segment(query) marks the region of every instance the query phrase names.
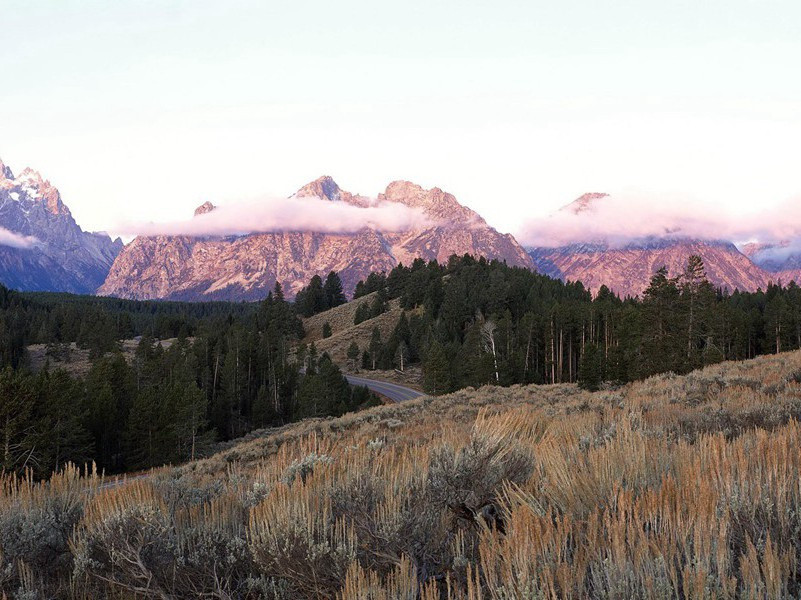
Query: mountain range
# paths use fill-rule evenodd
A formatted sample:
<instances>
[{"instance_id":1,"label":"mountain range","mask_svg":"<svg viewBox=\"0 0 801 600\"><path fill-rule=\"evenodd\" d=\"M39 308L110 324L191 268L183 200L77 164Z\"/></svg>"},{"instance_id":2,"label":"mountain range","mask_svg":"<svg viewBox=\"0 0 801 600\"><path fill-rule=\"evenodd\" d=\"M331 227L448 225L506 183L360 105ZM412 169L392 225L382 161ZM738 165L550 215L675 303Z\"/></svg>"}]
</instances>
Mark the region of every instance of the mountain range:
<instances>
[{"instance_id":1,"label":"mountain range","mask_svg":"<svg viewBox=\"0 0 801 600\"><path fill-rule=\"evenodd\" d=\"M622 297L639 295L647 287L651 277L661 267L666 267L670 276L675 277L683 271L689 256L698 255L703 259L707 277L714 286L730 290L754 291L767 288L770 283L787 283L801 280L801 270L796 266L799 256L791 253L770 253L774 246L762 244L745 244L742 251L731 241L682 236L679 232L672 232L660 237L649 236L611 243L605 239L590 239L554 247L533 247L528 249L538 271L555 278L581 282L596 293L603 284ZM570 219L590 216L609 195L602 193L588 193L559 210L568 218L559 222L566 226L570 226Z\"/></svg>"},{"instance_id":2,"label":"mountain range","mask_svg":"<svg viewBox=\"0 0 801 600\"><path fill-rule=\"evenodd\" d=\"M278 280L288 296L294 296L314 275L336 270L342 279L345 292L350 295L358 282L374 271L389 271L399 263L409 264L416 258L445 261L453 254L467 253L501 259L518 266L533 267L532 260L511 235L499 233L488 225L478 214L458 203L454 196L436 188L426 190L418 185L404 181L393 181L377 199L378 203L395 203L419 210L431 221L428 225L399 232L381 231L367 226L354 233L338 234L305 231L287 231L212 238L177 236L137 237L119 254L98 294L138 299L163 299L202 300L221 299L252 300L263 298ZM292 195L299 202L311 198L363 207L373 204L374 200L342 190L331 177L323 176L305 186ZM196 216L216 209L208 202L195 211Z\"/></svg>"},{"instance_id":3,"label":"mountain range","mask_svg":"<svg viewBox=\"0 0 801 600\"><path fill-rule=\"evenodd\" d=\"M604 284L623 297L641 294L655 271L665 265L672 276L679 274L692 253L702 256L710 282L719 287L752 291L779 282L801 280L801 253L794 252L791 241L780 244L747 244L739 248L731 241L680 236L679 232L612 243L605 239L581 239L558 246L522 247L512 235L495 231L478 213L460 204L454 196L438 188L427 189L407 181L392 181L376 199L344 191L330 176L322 176L293 193L290 200L301 203L314 199L362 208L379 205L405 207L425 215L425 222L395 232L368 225L352 232L282 231L226 235L140 235L126 245L104 233L84 232L76 223L57 189L37 172L27 168L17 176L0 161L0 282L11 288L97 294L136 299L211 300L258 300L279 281L290 298L315 274L324 275L333 269L341 275L346 294L351 294L357 282L373 271L388 271L400 263L409 264L416 258L445 262L452 254L483 256L541 272L552 277L581 282L595 292ZM560 210L567 219L591 217L608 195L589 192ZM195 218L218 210L208 201L195 210Z\"/></svg>"}]
</instances>

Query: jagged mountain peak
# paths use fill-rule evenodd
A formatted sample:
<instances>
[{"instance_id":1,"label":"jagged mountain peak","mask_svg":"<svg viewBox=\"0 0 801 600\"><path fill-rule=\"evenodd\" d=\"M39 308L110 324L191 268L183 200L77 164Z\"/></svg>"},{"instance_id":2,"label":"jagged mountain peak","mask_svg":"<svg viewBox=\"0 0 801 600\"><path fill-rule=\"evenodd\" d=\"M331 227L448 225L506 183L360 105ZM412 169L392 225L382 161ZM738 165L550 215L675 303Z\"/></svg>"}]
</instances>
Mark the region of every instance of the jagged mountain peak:
<instances>
[{"instance_id":1,"label":"jagged mountain peak","mask_svg":"<svg viewBox=\"0 0 801 600\"><path fill-rule=\"evenodd\" d=\"M12 171L0 158L0 180L13 180L14 176Z\"/></svg>"},{"instance_id":2,"label":"jagged mountain peak","mask_svg":"<svg viewBox=\"0 0 801 600\"><path fill-rule=\"evenodd\" d=\"M120 241L113 242L107 234L85 232L77 225L68 208L62 201L59 191L37 171L27 167L15 177L6 165L0 161L0 227L20 236L36 239L36 244L23 248L0 246L0 282L9 287L25 290L65 291L83 293L93 293L103 280L122 245Z\"/></svg>"},{"instance_id":3,"label":"jagged mountain peak","mask_svg":"<svg viewBox=\"0 0 801 600\"><path fill-rule=\"evenodd\" d=\"M564 211L568 211L574 214L578 214L589 211L592 211L598 201L610 195L606 193L592 192L584 194L572 202L564 206L559 210Z\"/></svg>"},{"instance_id":4,"label":"jagged mountain peak","mask_svg":"<svg viewBox=\"0 0 801 600\"><path fill-rule=\"evenodd\" d=\"M208 213L212 211L216 208L214 204L209 201L206 201L195 209L194 216L197 216Z\"/></svg>"},{"instance_id":5,"label":"jagged mountain peak","mask_svg":"<svg viewBox=\"0 0 801 600\"><path fill-rule=\"evenodd\" d=\"M19 174L16 179L19 181L31 181L40 184L44 183L44 180L39 172L29 167L25 167Z\"/></svg>"},{"instance_id":6,"label":"jagged mountain peak","mask_svg":"<svg viewBox=\"0 0 801 600\"><path fill-rule=\"evenodd\" d=\"M341 189L331 176L324 175L300 188L294 195L296 197L315 197L332 201L337 201L341 200L342 193Z\"/></svg>"},{"instance_id":7,"label":"jagged mountain peak","mask_svg":"<svg viewBox=\"0 0 801 600\"><path fill-rule=\"evenodd\" d=\"M404 180L397 180L390 183L384 193L378 195L379 201L397 202L415 208L420 208L428 215L445 223L462 226L467 224L478 225L486 225L484 219L474 211L459 203L455 196L437 187L427 189L415 183Z\"/></svg>"},{"instance_id":8,"label":"jagged mountain peak","mask_svg":"<svg viewBox=\"0 0 801 600\"><path fill-rule=\"evenodd\" d=\"M9 191L9 198L18 202L22 202L26 207L26 211L31 209L36 203L41 203L44 208L53 215L71 218L71 214L68 208L63 204L59 191L37 171L28 167L23 170L15 177L10 168L0 161L0 188Z\"/></svg>"},{"instance_id":9,"label":"jagged mountain peak","mask_svg":"<svg viewBox=\"0 0 801 600\"><path fill-rule=\"evenodd\" d=\"M357 282L373 272L390 271L397 263L411 264L415 258L446 262L451 255L469 254L502 260L514 265L531 267L531 260L513 237L500 234L489 226L474 212L458 203L454 197L438 188L427 190L410 182L396 181L377 199L419 208L431 219L404 231L381 231L370 228L354 233L325 233L313 231L287 231L249 234L225 239L209 239L182 236L138 237L119 254L98 294L142 299L149 298L192 300L253 300L261 298L279 281L290 298L315 274L324 276L333 269L340 274L346 293L352 293ZM290 197L297 198L314 198L366 207L375 205L375 199L357 195L341 190L331 177L324 176L306 185Z\"/></svg>"}]
</instances>

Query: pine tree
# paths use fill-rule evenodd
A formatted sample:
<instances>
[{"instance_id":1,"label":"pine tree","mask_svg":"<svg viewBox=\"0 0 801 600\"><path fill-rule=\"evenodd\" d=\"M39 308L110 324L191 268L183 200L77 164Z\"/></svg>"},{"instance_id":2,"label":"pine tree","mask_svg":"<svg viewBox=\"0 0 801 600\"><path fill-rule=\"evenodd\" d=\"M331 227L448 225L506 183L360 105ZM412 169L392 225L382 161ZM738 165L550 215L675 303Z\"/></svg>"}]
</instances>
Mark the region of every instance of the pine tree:
<instances>
[{"instance_id":1,"label":"pine tree","mask_svg":"<svg viewBox=\"0 0 801 600\"><path fill-rule=\"evenodd\" d=\"M347 356L350 369L354 371L358 370L358 362L360 351L359 347L356 341L352 341L347 351Z\"/></svg>"},{"instance_id":2,"label":"pine tree","mask_svg":"<svg viewBox=\"0 0 801 600\"><path fill-rule=\"evenodd\" d=\"M363 322L372 318L371 310L369 305L367 301L363 301L358 305L354 314L354 325L357 325Z\"/></svg>"},{"instance_id":3,"label":"pine tree","mask_svg":"<svg viewBox=\"0 0 801 600\"><path fill-rule=\"evenodd\" d=\"M598 348L593 342L585 345L584 352L580 361L578 373L578 386L583 389L590 391L597 391L602 380L601 357Z\"/></svg>"},{"instance_id":4,"label":"pine tree","mask_svg":"<svg viewBox=\"0 0 801 600\"><path fill-rule=\"evenodd\" d=\"M426 357L423 367L423 383L425 391L433 395L439 395L450 391L450 366L447 355L444 348L438 341L434 341L429 348Z\"/></svg>"},{"instance_id":5,"label":"pine tree","mask_svg":"<svg viewBox=\"0 0 801 600\"><path fill-rule=\"evenodd\" d=\"M323 325L322 330L322 337L324 338L328 338L332 336L332 329L330 324L327 320Z\"/></svg>"},{"instance_id":6,"label":"pine tree","mask_svg":"<svg viewBox=\"0 0 801 600\"><path fill-rule=\"evenodd\" d=\"M298 292L295 302L298 312L305 317L310 317L329 308L326 292L323 287L322 279L318 275L314 275L310 281L309 285Z\"/></svg>"},{"instance_id":7,"label":"pine tree","mask_svg":"<svg viewBox=\"0 0 801 600\"><path fill-rule=\"evenodd\" d=\"M331 270L327 277L324 286L324 292L326 304L326 308L334 308L346 303L347 299L344 293L342 282L337 272Z\"/></svg>"},{"instance_id":8,"label":"pine tree","mask_svg":"<svg viewBox=\"0 0 801 600\"><path fill-rule=\"evenodd\" d=\"M31 463L31 458L36 449L36 428L33 419L35 396L30 380L21 373L13 371L9 366L0 372L0 472L23 472Z\"/></svg>"},{"instance_id":9,"label":"pine tree","mask_svg":"<svg viewBox=\"0 0 801 600\"><path fill-rule=\"evenodd\" d=\"M375 326L372 331L371 338L369 345L369 350L371 361L371 369L376 370L376 365L383 347L380 330Z\"/></svg>"},{"instance_id":10,"label":"pine tree","mask_svg":"<svg viewBox=\"0 0 801 600\"><path fill-rule=\"evenodd\" d=\"M194 460L197 454L205 450L213 440L213 434L208 431L208 422L206 418L206 400L205 395L193 381L181 384L177 384L171 392L175 402L173 412L174 417L171 434L174 438L170 441L176 449L178 460Z\"/></svg>"},{"instance_id":11,"label":"pine tree","mask_svg":"<svg viewBox=\"0 0 801 600\"><path fill-rule=\"evenodd\" d=\"M39 424L39 474L46 475L52 471L60 469L68 462L80 465L90 462L93 452L93 440L85 425L87 417L85 393L80 381L72 378L64 369L53 372L41 371L36 379L36 417Z\"/></svg>"}]
</instances>

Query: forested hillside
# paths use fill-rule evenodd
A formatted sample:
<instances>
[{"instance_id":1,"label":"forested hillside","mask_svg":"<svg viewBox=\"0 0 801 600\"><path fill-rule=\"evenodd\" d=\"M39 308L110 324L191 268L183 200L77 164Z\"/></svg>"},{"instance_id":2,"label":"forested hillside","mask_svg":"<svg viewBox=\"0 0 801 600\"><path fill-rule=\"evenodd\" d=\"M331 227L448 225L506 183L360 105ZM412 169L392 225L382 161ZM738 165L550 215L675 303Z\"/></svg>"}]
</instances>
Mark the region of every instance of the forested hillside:
<instances>
[{"instance_id":1,"label":"forested hillside","mask_svg":"<svg viewBox=\"0 0 801 600\"><path fill-rule=\"evenodd\" d=\"M723 360L736 360L801 347L801 289L793 283L786 287L774 286L755 293L726 293L714 289L706 279L702 261L692 256L681 276L669 278L664 270L658 271L641 299L622 300L603 287L594 298L580 283L565 283L519 268L467 256L453 258L445 265L415 261L410 267L398 266L386 276L376 275L356 289L361 294L385 289L386 299L398 298L405 309L420 309L401 318L390 337L373 336L368 347L358 349L367 353L366 367L399 368L402 356L407 362L422 361L428 392L443 393L466 387L493 384L580 382L594 388L602 381L626 382L668 371L682 373Z\"/></svg>"},{"instance_id":2,"label":"forested hillside","mask_svg":"<svg viewBox=\"0 0 801 600\"><path fill-rule=\"evenodd\" d=\"M0 347L4 370L0 371L0 470L20 472L27 469L44 476L69 460L78 464L94 461L101 470L117 472L188 460L208 451L215 441L232 439L259 427L282 424L308 416L338 415L376 401L364 388L350 388L336 365L312 348L306 352L304 374L289 353L303 333L300 321L278 287L259 304L137 302L67 295L24 295L0 289ZM44 343L55 360L70 341L88 349L93 364L83 379L63 371L45 368L34 374L27 367L25 345L34 342ZM119 340L141 335L133 360L127 361L118 350ZM166 350L154 338L176 337Z\"/></svg>"},{"instance_id":3,"label":"forested hillside","mask_svg":"<svg viewBox=\"0 0 801 600\"><path fill-rule=\"evenodd\" d=\"M801 289L794 284L752 293L722 293L705 280L702 261L693 256L682 275L674 279L658 271L642 299L621 300L603 287L595 298L579 283L565 283L502 262L454 256L446 265L418 260L408 267L400 265L387 274L375 273L356 286L355 309L336 313L353 315L353 330L337 322L335 362L313 344L306 345L300 315L317 314L312 320L323 338L333 333L324 312L345 302L337 273L312 279L294 304L286 300L279 285L260 303L203 303L141 302L60 294L21 294L0 288L0 393L5 400L0 407L0 465L5 472L29 469L43 476L65 463L94 461L103 470L118 472L191 459L207 451L214 442L234 439L258 428L281 425L306 417L340 415L376 401L363 389L350 389L340 370L401 369L422 366L424 388L433 395L484 385L576 382L589 389L641 379L660 372L682 373L727 359L737 360L801 347ZM31 343L43 344L54 365L72 342L87 350L92 363L81 378L46 365L36 373L30 371L25 349ZM119 351L120 340L138 339L136 351L126 359ZM156 340L175 338L166 349Z\"/></svg>"}]
</instances>

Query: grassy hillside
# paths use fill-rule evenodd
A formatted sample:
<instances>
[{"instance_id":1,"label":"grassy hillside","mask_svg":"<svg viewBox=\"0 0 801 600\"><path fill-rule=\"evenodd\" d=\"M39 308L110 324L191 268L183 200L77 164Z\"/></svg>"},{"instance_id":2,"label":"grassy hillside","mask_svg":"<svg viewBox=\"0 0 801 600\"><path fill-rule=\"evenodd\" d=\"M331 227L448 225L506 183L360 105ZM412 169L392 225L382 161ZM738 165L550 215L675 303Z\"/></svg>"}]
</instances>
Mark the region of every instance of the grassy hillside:
<instances>
[{"instance_id":1,"label":"grassy hillside","mask_svg":"<svg viewBox=\"0 0 801 600\"><path fill-rule=\"evenodd\" d=\"M383 340L387 338L395 327L403 311L400 307L397 299L391 300L387 311L380 315L354 326L354 319L356 311L361 303L371 304L376 294L371 293L352 301L308 318L303 319L303 324L306 335L303 342L308 344L314 342L319 353L327 352L337 364L344 368L347 364L347 351L351 343L355 341L361 350L365 350L369 344L373 329L378 326ZM330 338L323 338L322 331L326 321L331 326L332 334Z\"/></svg>"},{"instance_id":2,"label":"grassy hillside","mask_svg":"<svg viewBox=\"0 0 801 600\"><path fill-rule=\"evenodd\" d=\"M69 470L44 486L7 479L0 489L0 590L44 591L59 597L240 598L438 599L499 600L541 598L791 598L801 592L796 570L801 553L801 381L801 351L736 363L723 363L685 376L661 375L617 389L588 393L572 385L489 387L371 409L336 419L317 419L261 432L215 456L112 487Z\"/></svg>"}]
</instances>

